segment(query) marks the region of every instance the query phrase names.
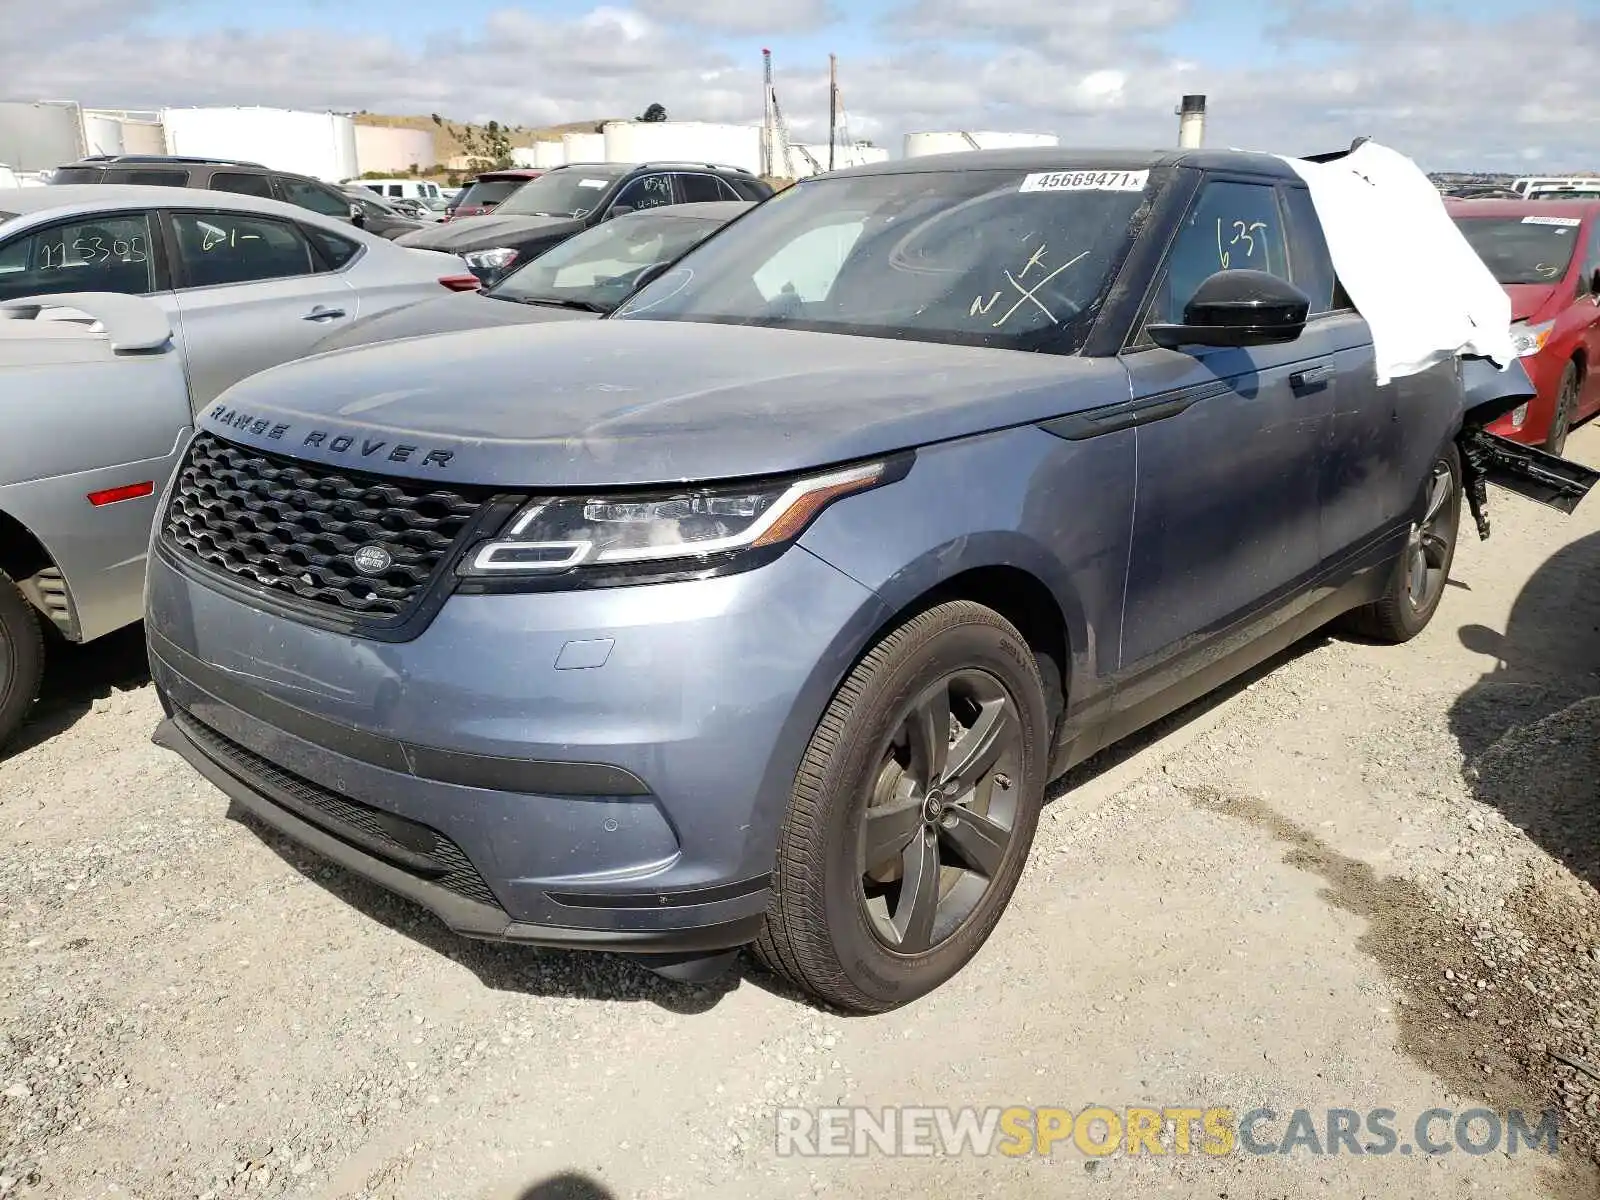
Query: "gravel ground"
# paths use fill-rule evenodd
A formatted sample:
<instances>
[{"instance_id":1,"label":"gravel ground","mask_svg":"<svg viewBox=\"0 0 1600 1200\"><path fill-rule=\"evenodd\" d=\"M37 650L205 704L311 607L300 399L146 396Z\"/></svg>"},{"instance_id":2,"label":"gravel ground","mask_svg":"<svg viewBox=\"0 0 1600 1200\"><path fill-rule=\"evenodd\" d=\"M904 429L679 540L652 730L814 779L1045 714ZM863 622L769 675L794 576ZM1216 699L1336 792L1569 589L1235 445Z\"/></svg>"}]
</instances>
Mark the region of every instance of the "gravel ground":
<instances>
[{"instance_id":1,"label":"gravel ground","mask_svg":"<svg viewBox=\"0 0 1600 1200\"><path fill-rule=\"evenodd\" d=\"M1600 1180L1600 500L1566 518L1495 492L1493 539L1463 543L1445 606L1424 636L1397 650L1320 638L1077 773L1046 810L1031 863L1010 911L975 964L925 1002L880 1018L845 1018L807 1005L752 965L712 988L671 985L619 960L494 947L454 939L430 918L238 817L215 790L147 741L159 713L133 636L70 655L23 746L0 764L0 1197L618 1198L1089 1194L1248 1197L1595 1197ZM772 1109L779 1104L1090 1104L1395 1109L1404 1121L1430 1107L1563 1110L1562 1156L1245 1156L792 1159L774 1154ZM1576 433L1568 453L1600 465L1600 427Z\"/></svg>"}]
</instances>

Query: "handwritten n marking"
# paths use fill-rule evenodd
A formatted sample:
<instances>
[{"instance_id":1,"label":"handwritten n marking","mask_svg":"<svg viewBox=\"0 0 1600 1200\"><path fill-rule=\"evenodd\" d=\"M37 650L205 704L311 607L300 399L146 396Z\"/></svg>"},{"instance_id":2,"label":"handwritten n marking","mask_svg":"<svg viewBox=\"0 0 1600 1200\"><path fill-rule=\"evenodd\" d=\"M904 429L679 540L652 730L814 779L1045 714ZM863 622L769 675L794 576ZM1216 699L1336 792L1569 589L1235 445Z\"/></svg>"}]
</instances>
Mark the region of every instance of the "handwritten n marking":
<instances>
[{"instance_id":1,"label":"handwritten n marking","mask_svg":"<svg viewBox=\"0 0 1600 1200\"><path fill-rule=\"evenodd\" d=\"M981 295L975 298L969 310L969 316L986 315L999 300L1001 293L998 289L986 302Z\"/></svg>"}]
</instances>

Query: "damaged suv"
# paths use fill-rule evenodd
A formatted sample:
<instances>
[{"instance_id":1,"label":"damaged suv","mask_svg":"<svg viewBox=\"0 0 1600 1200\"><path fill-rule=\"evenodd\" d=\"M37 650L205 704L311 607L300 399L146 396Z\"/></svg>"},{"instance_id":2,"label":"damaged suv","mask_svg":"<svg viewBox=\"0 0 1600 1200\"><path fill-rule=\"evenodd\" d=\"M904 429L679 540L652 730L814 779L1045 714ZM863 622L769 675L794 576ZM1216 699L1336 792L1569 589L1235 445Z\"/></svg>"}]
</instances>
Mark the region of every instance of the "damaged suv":
<instances>
[{"instance_id":1,"label":"damaged suv","mask_svg":"<svg viewBox=\"0 0 1600 1200\"><path fill-rule=\"evenodd\" d=\"M1087 154L1053 150L968 153L844 171L801 183L708 240L601 321L452 333L321 355L247 379L208 409L165 500L152 547L146 614L152 667L167 716L157 736L256 817L477 937L628 953L681 978L721 967L742 945L811 993L850 1010L883 1011L928 992L959 971L990 935L1015 889L1050 779L1335 619L1389 643L1416 636L1441 603L1467 483L1538 473L1565 504L1594 481L1561 476L1561 459L1503 461L1474 443L1457 356L1379 385L1369 327L1342 294L1307 188L1285 159L1229 152ZM1527 376L1486 367L1478 403L1511 405L1527 394Z\"/></svg>"}]
</instances>

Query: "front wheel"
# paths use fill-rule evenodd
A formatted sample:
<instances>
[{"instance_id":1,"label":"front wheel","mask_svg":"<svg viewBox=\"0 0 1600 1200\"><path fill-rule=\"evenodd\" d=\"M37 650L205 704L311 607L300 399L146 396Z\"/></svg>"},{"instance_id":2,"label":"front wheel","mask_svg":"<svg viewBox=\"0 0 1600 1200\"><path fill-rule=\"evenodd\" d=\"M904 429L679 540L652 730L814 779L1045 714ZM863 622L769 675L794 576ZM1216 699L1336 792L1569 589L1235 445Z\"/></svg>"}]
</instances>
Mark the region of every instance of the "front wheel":
<instances>
[{"instance_id":1,"label":"front wheel","mask_svg":"<svg viewBox=\"0 0 1600 1200\"><path fill-rule=\"evenodd\" d=\"M1457 448L1452 444L1436 458L1421 488L1404 548L1392 572L1384 595L1376 602L1349 613L1346 624L1353 633L1385 643L1398 644L1414 638L1429 624L1442 598L1457 545L1463 494L1461 461Z\"/></svg>"},{"instance_id":2,"label":"front wheel","mask_svg":"<svg viewBox=\"0 0 1600 1200\"><path fill-rule=\"evenodd\" d=\"M34 610L8 575L0 570L0 751L21 727L38 693L43 674L44 652L41 626Z\"/></svg>"},{"instance_id":3,"label":"front wheel","mask_svg":"<svg viewBox=\"0 0 1600 1200\"><path fill-rule=\"evenodd\" d=\"M1558 456L1562 454L1579 405L1580 379L1577 364L1569 361L1564 371L1544 445L1545 450Z\"/></svg>"},{"instance_id":4,"label":"front wheel","mask_svg":"<svg viewBox=\"0 0 1600 1200\"><path fill-rule=\"evenodd\" d=\"M1014 892L1035 831L1047 773L1049 707L1036 658L1018 631L996 612L973 602L951 601L923 611L878 641L839 688L811 739L797 776L779 841L773 899L756 953L767 966L814 995L843 1009L884 1012L928 993L959 971L986 941Z\"/></svg>"}]
</instances>

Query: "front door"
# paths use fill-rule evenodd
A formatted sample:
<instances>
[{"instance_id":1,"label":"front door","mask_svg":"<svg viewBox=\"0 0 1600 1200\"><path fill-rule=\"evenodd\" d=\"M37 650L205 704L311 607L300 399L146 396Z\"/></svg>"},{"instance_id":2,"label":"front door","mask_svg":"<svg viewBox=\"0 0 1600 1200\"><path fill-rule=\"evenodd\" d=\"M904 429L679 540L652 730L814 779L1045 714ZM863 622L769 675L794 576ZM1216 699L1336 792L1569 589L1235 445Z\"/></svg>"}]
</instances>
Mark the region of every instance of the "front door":
<instances>
[{"instance_id":1,"label":"front door","mask_svg":"<svg viewBox=\"0 0 1600 1200\"><path fill-rule=\"evenodd\" d=\"M1217 348L1161 349L1139 334L1123 357L1135 399L1171 399L1166 415L1137 427L1137 488L1120 657L1124 682L1116 702L1118 710L1136 706L1232 647L1216 639L1227 632L1242 642L1260 634L1268 614L1292 615L1295 596L1320 567L1320 478L1337 374L1333 343L1310 330L1294 343L1244 349ZM1215 179L1202 187L1170 250L1144 324L1180 321L1185 304L1202 281L1218 270L1252 268L1289 277L1284 223L1275 189L1269 184Z\"/></svg>"},{"instance_id":2,"label":"front door","mask_svg":"<svg viewBox=\"0 0 1600 1200\"><path fill-rule=\"evenodd\" d=\"M179 212L168 213L169 236L180 286L176 294L192 398L197 410L235 382L265 369L308 353L316 342L356 317L358 297L339 274L325 271L302 232L294 223L243 212Z\"/></svg>"}]
</instances>

